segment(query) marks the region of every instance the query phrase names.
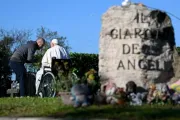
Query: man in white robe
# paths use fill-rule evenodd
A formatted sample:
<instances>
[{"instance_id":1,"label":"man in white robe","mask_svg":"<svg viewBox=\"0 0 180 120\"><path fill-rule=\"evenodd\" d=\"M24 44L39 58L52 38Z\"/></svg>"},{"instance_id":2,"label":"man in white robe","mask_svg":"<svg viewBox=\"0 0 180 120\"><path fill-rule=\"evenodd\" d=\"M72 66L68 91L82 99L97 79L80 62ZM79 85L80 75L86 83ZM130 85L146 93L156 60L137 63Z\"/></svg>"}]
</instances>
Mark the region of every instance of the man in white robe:
<instances>
[{"instance_id":1,"label":"man in white robe","mask_svg":"<svg viewBox=\"0 0 180 120\"><path fill-rule=\"evenodd\" d=\"M69 59L69 55L67 51L62 47L58 45L58 41L57 39L53 39L50 44L51 44L51 48L48 49L44 55L41 62L42 64L41 68L40 69L36 74L36 84L35 82L36 90L36 94L38 94L38 91L42 76L44 71L44 67L46 66L51 68L52 58L55 57L57 59Z\"/></svg>"}]
</instances>

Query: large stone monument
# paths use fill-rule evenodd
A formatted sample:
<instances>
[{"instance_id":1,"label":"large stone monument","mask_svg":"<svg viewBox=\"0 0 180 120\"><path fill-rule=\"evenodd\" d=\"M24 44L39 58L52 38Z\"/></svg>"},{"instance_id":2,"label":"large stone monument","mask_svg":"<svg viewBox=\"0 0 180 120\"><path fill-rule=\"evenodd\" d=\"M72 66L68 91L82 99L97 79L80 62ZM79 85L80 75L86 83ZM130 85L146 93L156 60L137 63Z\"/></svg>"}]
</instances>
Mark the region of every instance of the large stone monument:
<instances>
[{"instance_id":1,"label":"large stone monument","mask_svg":"<svg viewBox=\"0 0 180 120\"><path fill-rule=\"evenodd\" d=\"M120 87L125 87L125 84L129 81L134 81L138 86L146 88L149 84L154 83L165 83L169 82L174 75L173 66L173 50L175 43L174 32L170 17L166 13L159 10L150 10L145 6L141 4L132 4L126 7L118 6L114 6L109 9L102 17L102 25L100 37L99 68L99 73L102 84L108 81L114 82Z\"/></svg>"}]
</instances>

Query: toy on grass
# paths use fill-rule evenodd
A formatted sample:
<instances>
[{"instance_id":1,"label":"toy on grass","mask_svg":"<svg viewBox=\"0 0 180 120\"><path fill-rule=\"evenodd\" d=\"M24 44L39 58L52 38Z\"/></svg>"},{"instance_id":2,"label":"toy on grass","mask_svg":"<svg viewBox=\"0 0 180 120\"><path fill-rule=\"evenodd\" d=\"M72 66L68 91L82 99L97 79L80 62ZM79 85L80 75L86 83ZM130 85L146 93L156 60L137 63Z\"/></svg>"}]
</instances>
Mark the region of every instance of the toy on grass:
<instances>
[{"instance_id":1,"label":"toy on grass","mask_svg":"<svg viewBox=\"0 0 180 120\"><path fill-rule=\"evenodd\" d=\"M112 98L111 104L125 105L127 101L127 96L125 90L124 92L124 88L118 88L120 87L116 88L116 90Z\"/></svg>"},{"instance_id":2,"label":"toy on grass","mask_svg":"<svg viewBox=\"0 0 180 120\"><path fill-rule=\"evenodd\" d=\"M89 71L85 73L85 76L87 80L87 83L90 85L96 85L96 80L95 76L96 78L95 74L97 73L94 69L90 69Z\"/></svg>"},{"instance_id":3,"label":"toy on grass","mask_svg":"<svg viewBox=\"0 0 180 120\"><path fill-rule=\"evenodd\" d=\"M126 92L129 96L130 93L136 93L137 87L137 86L134 81L130 81L126 83Z\"/></svg>"},{"instance_id":4,"label":"toy on grass","mask_svg":"<svg viewBox=\"0 0 180 120\"><path fill-rule=\"evenodd\" d=\"M139 93L134 94L136 93L130 93L130 95L128 95L128 100L129 98L130 105L137 106L141 106L143 103L143 101L144 103L147 97L148 92L147 94L147 92L141 92L143 93L137 92Z\"/></svg>"},{"instance_id":5,"label":"toy on grass","mask_svg":"<svg viewBox=\"0 0 180 120\"><path fill-rule=\"evenodd\" d=\"M165 84L159 84L155 85L151 85L148 93L147 100L148 103L159 103L163 104L169 101L170 99L170 92L168 86Z\"/></svg>"},{"instance_id":6,"label":"toy on grass","mask_svg":"<svg viewBox=\"0 0 180 120\"><path fill-rule=\"evenodd\" d=\"M172 95L172 102L175 104L180 104L180 93L176 92Z\"/></svg>"},{"instance_id":7,"label":"toy on grass","mask_svg":"<svg viewBox=\"0 0 180 120\"><path fill-rule=\"evenodd\" d=\"M92 96L90 90L86 84L78 84L74 85L71 89L71 95L72 95L71 99L74 103L74 107L81 107L79 106L85 107L89 105L90 105L90 100L91 102Z\"/></svg>"},{"instance_id":8,"label":"toy on grass","mask_svg":"<svg viewBox=\"0 0 180 120\"><path fill-rule=\"evenodd\" d=\"M159 93L159 95L157 99L159 100L157 102L160 104L164 104L168 102L171 102L171 95L170 90L167 84L165 83L159 83L161 84L156 84L156 88Z\"/></svg>"},{"instance_id":9,"label":"toy on grass","mask_svg":"<svg viewBox=\"0 0 180 120\"><path fill-rule=\"evenodd\" d=\"M92 93L95 94L96 94L96 93L99 88L98 77L97 78L98 74L97 76L97 71L93 70L95 69L90 69L89 71L85 73L85 77L88 85L91 90Z\"/></svg>"},{"instance_id":10,"label":"toy on grass","mask_svg":"<svg viewBox=\"0 0 180 120\"><path fill-rule=\"evenodd\" d=\"M151 84L153 85L150 85L148 92L147 99L147 103L149 104L153 103L156 99L158 95L158 93L156 89L156 85L155 84Z\"/></svg>"},{"instance_id":11,"label":"toy on grass","mask_svg":"<svg viewBox=\"0 0 180 120\"><path fill-rule=\"evenodd\" d=\"M180 93L180 79L178 80L174 83L170 85L169 84L169 88L173 90L177 93Z\"/></svg>"},{"instance_id":12,"label":"toy on grass","mask_svg":"<svg viewBox=\"0 0 180 120\"><path fill-rule=\"evenodd\" d=\"M105 94L106 98L106 103L109 104L113 104L114 103L113 100L113 95L115 94L116 88L117 88L115 83L111 82L107 82L103 87L103 90Z\"/></svg>"},{"instance_id":13,"label":"toy on grass","mask_svg":"<svg viewBox=\"0 0 180 120\"><path fill-rule=\"evenodd\" d=\"M139 105L141 106L142 104L142 99L143 99L141 95L141 93L136 93L138 94L133 93L129 93L131 94L127 97L130 99L130 105L136 106Z\"/></svg>"}]
</instances>

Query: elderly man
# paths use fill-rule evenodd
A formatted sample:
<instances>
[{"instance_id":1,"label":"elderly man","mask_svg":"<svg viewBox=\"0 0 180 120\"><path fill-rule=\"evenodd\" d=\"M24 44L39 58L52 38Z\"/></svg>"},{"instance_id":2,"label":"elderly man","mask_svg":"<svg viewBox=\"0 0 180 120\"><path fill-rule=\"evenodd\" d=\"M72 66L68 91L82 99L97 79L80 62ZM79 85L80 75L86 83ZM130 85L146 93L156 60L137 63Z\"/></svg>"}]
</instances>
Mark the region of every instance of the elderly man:
<instances>
[{"instance_id":1,"label":"elderly man","mask_svg":"<svg viewBox=\"0 0 180 120\"><path fill-rule=\"evenodd\" d=\"M26 77L26 70L24 64L25 63L30 63L34 62L33 58L34 54L36 51L36 50L40 49L44 46L45 42L46 41L42 38L39 38L35 41L28 41L27 44L23 45L16 49L12 56L11 55L10 61L10 65L11 69L15 72L16 76L20 79L18 79L20 84L20 95L21 97L25 96L25 84L24 84Z\"/></svg>"},{"instance_id":2,"label":"elderly man","mask_svg":"<svg viewBox=\"0 0 180 120\"><path fill-rule=\"evenodd\" d=\"M57 39L53 39L50 44L51 46L52 47L48 49L44 55L42 59L42 66L38 72L37 71L36 78L36 96L38 93L38 91L41 79L42 76L44 71L43 68L45 66L51 67L52 59L54 57L56 57L56 59L69 59L69 55L67 51L62 47L58 45L58 41Z\"/></svg>"}]
</instances>

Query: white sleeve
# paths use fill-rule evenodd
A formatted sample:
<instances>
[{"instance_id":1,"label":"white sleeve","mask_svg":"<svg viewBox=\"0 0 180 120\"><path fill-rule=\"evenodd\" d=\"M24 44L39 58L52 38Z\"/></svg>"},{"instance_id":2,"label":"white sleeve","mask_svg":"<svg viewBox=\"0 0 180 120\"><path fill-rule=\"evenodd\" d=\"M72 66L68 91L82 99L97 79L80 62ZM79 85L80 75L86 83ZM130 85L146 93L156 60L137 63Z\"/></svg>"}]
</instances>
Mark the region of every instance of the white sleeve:
<instances>
[{"instance_id":1,"label":"white sleeve","mask_svg":"<svg viewBox=\"0 0 180 120\"><path fill-rule=\"evenodd\" d=\"M42 59L42 66L50 66L50 65L49 62L50 64L49 59L49 48L44 55Z\"/></svg>"},{"instance_id":2,"label":"white sleeve","mask_svg":"<svg viewBox=\"0 0 180 120\"><path fill-rule=\"evenodd\" d=\"M51 54L52 50L51 47L48 51L47 55L47 59L48 61L47 62L50 67L51 67L52 56L52 52Z\"/></svg>"},{"instance_id":3,"label":"white sleeve","mask_svg":"<svg viewBox=\"0 0 180 120\"><path fill-rule=\"evenodd\" d=\"M64 48L63 47L64 53L64 55L65 59L69 59L69 55L66 49Z\"/></svg>"}]
</instances>

